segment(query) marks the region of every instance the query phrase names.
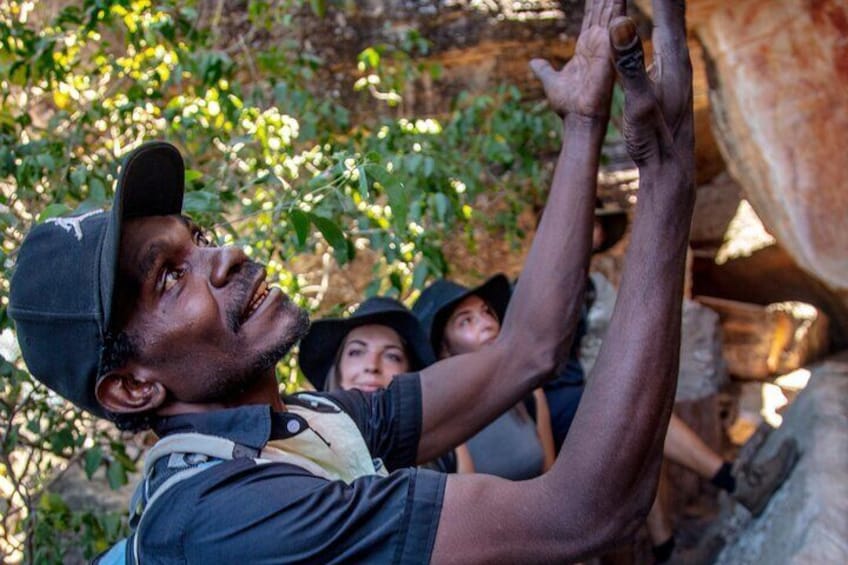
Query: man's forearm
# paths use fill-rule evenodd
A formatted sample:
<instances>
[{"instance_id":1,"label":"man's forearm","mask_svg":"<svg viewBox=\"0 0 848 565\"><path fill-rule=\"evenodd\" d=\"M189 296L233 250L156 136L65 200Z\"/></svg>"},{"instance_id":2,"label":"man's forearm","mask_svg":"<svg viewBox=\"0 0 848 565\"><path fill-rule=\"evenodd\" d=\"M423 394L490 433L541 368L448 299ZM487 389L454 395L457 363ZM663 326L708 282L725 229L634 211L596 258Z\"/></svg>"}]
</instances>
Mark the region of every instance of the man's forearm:
<instances>
[{"instance_id":1,"label":"man's forearm","mask_svg":"<svg viewBox=\"0 0 848 565\"><path fill-rule=\"evenodd\" d=\"M563 144L557 163L546 207L514 295L511 300L500 334L495 343L478 353L450 358L425 371L422 379L423 421L420 460L468 438L527 394L567 356L582 302L582 290L586 281L591 242L596 179L600 148L607 125L607 119L570 116L564 120ZM434 382L442 371L451 382ZM476 402L468 403L468 394L475 394Z\"/></svg>"},{"instance_id":2,"label":"man's forearm","mask_svg":"<svg viewBox=\"0 0 848 565\"><path fill-rule=\"evenodd\" d=\"M534 352L533 358L540 363L539 370L529 372L528 377L538 377L548 372L567 357L582 304L582 297L588 271L595 204L595 192L601 145L606 131L608 119L570 114L564 118L563 144L558 159L544 212L504 321L501 339ZM508 376L515 378L518 374L514 372Z\"/></svg>"}]
</instances>

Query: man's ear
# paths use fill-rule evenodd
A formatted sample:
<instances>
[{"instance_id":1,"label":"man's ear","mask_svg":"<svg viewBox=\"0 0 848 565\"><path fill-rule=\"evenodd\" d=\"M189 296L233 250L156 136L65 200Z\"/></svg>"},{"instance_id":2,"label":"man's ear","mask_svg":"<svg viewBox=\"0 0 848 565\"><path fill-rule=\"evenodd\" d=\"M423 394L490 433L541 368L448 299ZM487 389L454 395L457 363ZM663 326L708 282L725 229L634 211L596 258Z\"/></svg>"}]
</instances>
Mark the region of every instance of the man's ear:
<instances>
[{"instance_id":1,"label":"man's ear","mask_svg":"<svg viewBox=\"0 0 848 565\"><path fill-rule=\"evenodd\" d=\"M98 400L108 411L119 414L124 413L141 413L155 410L164 404L167 396L167 390L163 384L137 367L128 366L108 373L97 383L95 392Z\"/></svg>"}]
</instances>

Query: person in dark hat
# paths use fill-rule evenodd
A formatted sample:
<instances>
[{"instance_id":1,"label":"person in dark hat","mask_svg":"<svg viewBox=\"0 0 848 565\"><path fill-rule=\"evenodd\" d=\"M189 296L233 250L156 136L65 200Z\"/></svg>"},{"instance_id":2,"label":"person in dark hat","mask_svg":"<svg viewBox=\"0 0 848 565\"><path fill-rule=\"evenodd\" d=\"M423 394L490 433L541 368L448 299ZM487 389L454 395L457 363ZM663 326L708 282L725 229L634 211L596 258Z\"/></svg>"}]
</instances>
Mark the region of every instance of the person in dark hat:
<instances>
[{"instance_id":1,"label":"person in dark hat","mask_svg":"<svg viewBox=\"0 0 848 565\"><path fill-rule=\"evenodd\" d=\"M367 394L356 391L310 392L281 398L274 366L308 330L308 316L267 280L266 270L236 247L213 247L201 227L181 215L185 174L179 150L167 143L138 146L123 162L112 211L64 218L32 227L18 252L8 305L25 361L34 377L78 405L130 429L153 428L159 439L146 453L143 478L131 505L133 533L98 559L102 563L323 563L576 562L629 537L642 522L654 497L663 440L676 382L685 246L694 204L691 81L683 3L654 0L654 54L664 59L656 84L645 69L642 44L621 0L588 1L572 60L560 71L541 61L531 62L550 103L563 121L563 146L556 165L545 212L496 340L481 350L440 360L417 373L398 375L387 387ZM584 283L591 248L592 212L601 144L607 127L615 68L625 91L624 132L640 173L640 196L627 266L607 340L559 459L545 475L519 483L484 474L448 475L414 467L463 442L533 390L567 355L581 303L573 289Z\"/></svg>"},{"instance_id":2,"label":"person in dark hat","mask_svg":"<svg viewBox=\"0 0 848 565\"><path fill-rule=\"evenodd\" d=\"M511 292L510 282L503 274L497 274L477 287L468 288L449 280L439 279L424 289L412 308L430 338L430 343L441 359L478 350L495 340L500 332L500 321L505 315ZM476 471L515 480L524 480L540 475L552 465L555 457L550 417L545 397L541 389L536 389L534 393L512 407L466 442L472 460Z\"/></svg>"},{"instance_id":3,"label":"person in dark hat","mask_svg":"<svg viewBox=\"0 0 848 565\"><path fill-rule=\"evenodd\" d=\"M430 344L417 319L402 303L390 297L370 297L361 303L350 316L341 318L326 318L314 322L300 344L298 360L303 373L317 390L356 390L371 392L388 387L392 380L400 374L419 371L435 361ZM424 467L450 473L473 473L474 467L467 449L464 444L431 462L425 463Z\"/></svg>"},{"instance_id":4,"label":"person in dark hat","mask_svg":"<svg viewBox=\"0 0 848 565\"><path fill-rule=\"evenodd\" d=\"M308 333L301 340L298 359L302 372L317 390L357 389L370 392L387 386L396 374L420 370L434 362L435 358L428 340L416 318L402 303L390 297L371 297L362 302L350 316L341 318L326 318L313 322ZM352 344L356 335L364 335L373 325L390 338L384 340L387 346L374 351L386 353L386 357L374 356L371 360L373 367L367 370L372 375L357 377L351 373L342 374L341 361L345 353L350 353L349 357L361 357L363 352ZM381 361L387 363L387 371L380 366Z\"/></svg>"}]
</instances>

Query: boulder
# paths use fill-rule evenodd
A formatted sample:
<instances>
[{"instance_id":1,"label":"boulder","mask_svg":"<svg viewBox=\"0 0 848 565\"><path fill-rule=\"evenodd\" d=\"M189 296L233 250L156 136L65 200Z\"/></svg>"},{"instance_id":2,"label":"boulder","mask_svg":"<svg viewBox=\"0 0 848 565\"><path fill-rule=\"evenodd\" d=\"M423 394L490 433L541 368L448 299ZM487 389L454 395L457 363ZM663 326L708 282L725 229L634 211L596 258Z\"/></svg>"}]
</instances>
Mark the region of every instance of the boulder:
<instances>
[{"instance_id":1,"label":"boulder","mask_svg":"<svg viewBox=\"0 0 848 565\"><path fill-rule=\"evenodd\" d=\"M764 513L754 520L745 509L738 506L721 518L720 528L728 544L716 560L718 564L736 565L770 563L848 563L848 445L848 352L809 367L810 375L808 383L785 413L782 425L770 435L755 457L768 457L784 438L791 437L798 442L801 458L790 476L772 498Z\"/></svg>"},{"instance_id":2,"label":"boulder","mask_svg":"<svg viewBox=\"0 0 848 565\"><path fill-rule=\"evenodd\" d=\"M842 213L848 203L848 177L844 176L842 154L848 142L848 97L844 96L848 80L848 7L845 2L822 0L786 0L778 3L767 0L747 0L722 3L699 29L709 72L710 104L717 141L729 169L769 231L801 267L848 298L848 233L842 226Z\"/></svg>"},{"instance_id":3,"label":"boulder","mask_svg":"<svg viewBox=\"0 0 848 565\"><path fill-rule=\"evenodd\" d=\"M790 301L770 304L765 306L700 295L698 301L718 313L721 321L724 359L728 362L729 372L735 377L747 379L763 379L778 374L792 371L815 360L828 350L828 317L813 306L802 302Z\"/></svg>"}]
</instances>

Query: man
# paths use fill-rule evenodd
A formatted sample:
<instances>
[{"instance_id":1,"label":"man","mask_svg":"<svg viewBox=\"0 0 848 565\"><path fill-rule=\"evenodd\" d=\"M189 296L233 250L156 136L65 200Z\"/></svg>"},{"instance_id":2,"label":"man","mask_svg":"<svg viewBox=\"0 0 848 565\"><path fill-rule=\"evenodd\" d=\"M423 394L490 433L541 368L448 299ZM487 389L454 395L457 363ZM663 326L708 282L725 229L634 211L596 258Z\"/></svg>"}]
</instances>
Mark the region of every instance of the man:
<instances>
[{"instance_id":1,"label":"man","mask_svg":"<svg viewBox=\"0 0 848 565\"><path fill-rule=\"evenodd\" d=\"M154 562L464 562L577 560L627 536L642 522L653 498L665 425L670 412L676 375L684 255L694 198L692 175L691 81L682 4L668 0L655 1L655 50L664 68L655 84L648 78L634 23L623 17L623 0L588 2L574 58L558 72L542 61L532 62L553 108L564 118L564 140L546 210L498 339L484 351L450 358L415 374L398 376L384 392L317 395L285 405L278 395L273 364L306 330L305 316L278 291L267 286L263 269L235 248L211 248L197 227L180 217L182 166L178 152L166 144L147 145L131 155L120 174L114 211L35 227L20 250L9 303L26 361L35 376L77 404L129 426L152 425L162 439L148 453L134 536L127 548L136 559ZM541 477L520 484L485 475L445 475L406 467L415 461L426 461L462 442L534 388L566 356L579 312L579 294L561 291L583 287L590 248L596 170L608 116L613 74L610 59L614 59L625 89L628 142L640 171L640 206L646 211L635 219L630 256L608 340L563 450L566 458ZM485 384L489 391L469 408L464 398ZM660 250L647 243L660 240L667 242Z\"/></svg>"}]
</instances>

